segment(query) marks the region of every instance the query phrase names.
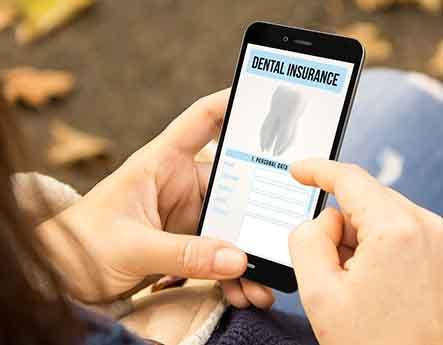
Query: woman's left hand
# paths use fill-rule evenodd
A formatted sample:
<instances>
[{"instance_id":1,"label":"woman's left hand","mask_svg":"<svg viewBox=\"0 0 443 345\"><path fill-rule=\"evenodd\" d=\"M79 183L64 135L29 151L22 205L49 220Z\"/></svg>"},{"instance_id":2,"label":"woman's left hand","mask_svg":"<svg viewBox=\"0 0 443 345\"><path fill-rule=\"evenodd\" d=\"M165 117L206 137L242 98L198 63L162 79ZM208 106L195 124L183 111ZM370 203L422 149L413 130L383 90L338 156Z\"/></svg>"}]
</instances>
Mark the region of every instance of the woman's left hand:
<instances>
[{"instance_id":1,"label":"woman's left hand","mask_svg":"<svg viewBox=\"0 0 443 345\"><path fill-rule=\"evenodd\" d=\"M271 290L260 285L244 279L236 279L245 271L247 263L246 255L232 244L218 240L195 236L210 171L210 164L196 163L193 159L196 153L219 133L230 90L224 90L198 100L174 121L157 137L130 157L122 166L96 186L77 203L56 217L41 225L39 229L45 242L51 250L51 258L67 282L70 292L78 299L89 302L111 300L127 292L141 287L152 281L154 275L164 274L195 278L220 280L228 300L237 307L246 307L251 303L260 308L270 307L274 301ZM60 231L64 224L69 231Z\"/></svg>"}]
</instances>

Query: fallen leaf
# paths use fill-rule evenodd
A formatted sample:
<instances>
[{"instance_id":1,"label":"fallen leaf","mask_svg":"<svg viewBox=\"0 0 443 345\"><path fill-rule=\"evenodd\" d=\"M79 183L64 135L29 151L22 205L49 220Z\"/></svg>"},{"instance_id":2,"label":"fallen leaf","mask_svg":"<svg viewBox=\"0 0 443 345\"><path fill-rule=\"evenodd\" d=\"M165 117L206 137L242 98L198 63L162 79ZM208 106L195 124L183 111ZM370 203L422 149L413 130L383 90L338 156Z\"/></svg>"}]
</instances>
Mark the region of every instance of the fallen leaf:
<instances>
[{"instance_id":1,"label":"fallen leaf","mask_svg":"<svg viewBox=\"0 0 443 345\"><path fill-rule=\"evenodd\" d=\"M443 0L355 0L357 5L363 10L370 12L373 12L379 10L383 10L391 7L395 5L413 5L418 7L430 13L434 14L438 14L442 12L443 8Z\"/></svg>"},{"instance_id":2,"label":"fallen leaf","mask_svg":"<svg viewBox=\"0 0 443 345\"><path fill-rule=\"evenodd\" d=\"M377 10L380 10L388 8L396 4L398 0L356 0L356 4L363 10L369 12L373 12Z\"/></svg>"},{"instance_id":3,"label":"fallen leaf","mask_svg":"<svg viewBox=\"0 0 443 345\"><path fill-rule=\"evenodd\" d=\"M112 145L111 141L107 139L83 132L68 125L59 120L53 120L49 125L49 129L52 139L50 143L47 155L48 161L50 164L55 166L70 165L83 161L85 161L100 157L104 157L109 156Z\"/></svg>"},{"instance_id":4,"label":"fallen leaf","mask_svg":"<svg viewBox=\"0 0 443 345\"><path fill-rule=\"evenodd\" d=\"M366 22L360 22L349 25L338 32L343 35L348 36L355 38L361 42L365 46L366 52L366 59L369 64L374 63L378 63L383 61L390 57L392 53L392 46L390 42L382 38L380 34L380 30L374 24Z\"/></svg>"},{"instance_id":5,"label":"fallen leaf","mask_svg":"<svg viewBox=\"0 0 443 345\"><path fill-rule=\"evenodd\" d=\"M443 0L418 0L416 1L415 1L419 6L428 12L434 14L439 14L442 12L443 6Z\"/></svg>"},{"instance_id":6,"label":"fallen leaf","mask_svg":"<svg viewBox=\"0 0 443 345\"><path fill-rule=\"evenodd\" d=\"M3 83L3 90L5 98L10 104L14 104L21 100L28 105L37 108L41 107L51 99L65 96L71 92L75 84L75 80L72 74L64 71L46 70L39 70L29 67L19 67L6 70L1 75Z\"/></svg>"},{"instance_id":7,"label":"fallen leaf","mask_svg":"<svg viewBox=\"0 0 443 345\"><path fill-rule=\"evenodd\" d=\"M15 21L17 17L18 13L17 9L12 2L8 1L0 1L0 31L1 31L11 26Z\"/></svg>"},{"instance_id":8,"label":"fallen leaf","mask_svg":"<svg viewBox=\"0 0 443 345\"><path fill-rule=\"evenodd\" d=\"M437 46L436 51L432 58L430 59L429 64L429 69L432 74L438 77L443 78L443 39Z\"/></svg>"},{"instance_id":9,"label":"fallen leaf","mask_svg":"<svg viewBox=\"0 0 443 345\"><path fill-rule=\"evenodd\" d=\"M16 40L20 43L28 43L49 33L54 29L59 27L87 8L91 7L95 2L95 0L19 0L18 2L21 15L22 15L23 19L19 24L16 30Z\"/></svg>"}]
</instances>

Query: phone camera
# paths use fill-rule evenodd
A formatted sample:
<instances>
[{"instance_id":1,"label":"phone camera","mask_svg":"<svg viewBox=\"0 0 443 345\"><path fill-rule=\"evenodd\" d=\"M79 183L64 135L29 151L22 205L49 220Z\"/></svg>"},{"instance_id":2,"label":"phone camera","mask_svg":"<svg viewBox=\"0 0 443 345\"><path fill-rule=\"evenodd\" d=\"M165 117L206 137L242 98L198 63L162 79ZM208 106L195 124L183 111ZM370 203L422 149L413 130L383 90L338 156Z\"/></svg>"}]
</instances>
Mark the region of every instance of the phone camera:
<instances>
[{"instance_id":1,"label":"phone camera","mask_svg":"<svg viewBox=\"0 0 443 345\"><path fill-rule=\"evenodd\" d=\"M289 40L288 36L283 36L283 38L282 39L284 43L287 43Z\"/></svg>"}]
</instances>

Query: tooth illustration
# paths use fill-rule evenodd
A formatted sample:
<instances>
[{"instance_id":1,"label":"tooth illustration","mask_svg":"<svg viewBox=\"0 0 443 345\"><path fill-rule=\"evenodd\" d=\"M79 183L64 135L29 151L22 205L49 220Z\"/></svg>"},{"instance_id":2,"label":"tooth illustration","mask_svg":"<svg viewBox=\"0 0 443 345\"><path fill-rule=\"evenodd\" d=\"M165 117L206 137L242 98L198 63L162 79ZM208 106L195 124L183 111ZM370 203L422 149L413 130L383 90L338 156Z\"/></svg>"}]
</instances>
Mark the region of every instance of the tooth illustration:
<instances>
[{"instance_id":1,"label":"tooth illustration","mask_svg":"<svg viewBox=\"0 0 443 345\"><path fill-rule=\"evenodd\" d=\"M269 111L262 125L260 132L260 145L263 152L272 152L274 156L278 156L284 153L291 145L295 139L298 125L298 121L304 112L307 104L306 99L295 89L280 84L275 90L272 97Z\"/></svg>"}]
</instances>

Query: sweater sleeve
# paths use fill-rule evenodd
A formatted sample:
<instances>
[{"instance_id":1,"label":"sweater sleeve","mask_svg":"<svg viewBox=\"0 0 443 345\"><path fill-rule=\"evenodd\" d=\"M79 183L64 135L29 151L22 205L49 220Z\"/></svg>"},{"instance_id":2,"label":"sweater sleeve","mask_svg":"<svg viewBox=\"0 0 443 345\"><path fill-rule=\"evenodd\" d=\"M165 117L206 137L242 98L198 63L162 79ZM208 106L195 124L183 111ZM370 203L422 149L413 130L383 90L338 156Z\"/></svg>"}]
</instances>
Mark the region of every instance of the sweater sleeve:
<instances>
[{"instance_id":1,"label":"sweater sleeve","mask_svg":"<svg viewBox=\"0 0 443 345\"><path fill-rule=\"evenodd\" d=\"M12 176L13 189L19 207L32 221L36 225L54 216L70 206L80 199L81 195L70 186L59 181L51 177L34 172L27 173L17 173Z\"/></svg>"},{"instance_id":2,"label":"sweater sleeve","mask_svg":"<svg viewBox=\"0 0 443 345\"><path fill-rule=\"evenodd\" d=\"M78 306L73 306L79 318L85 321L87 329L86 335L84 339L82 339L79 345L162 345L158 342L150 339L143 339L136 336L131 333L120 323L99 314L97 314Z\"/></svg>"}]
</instances>

